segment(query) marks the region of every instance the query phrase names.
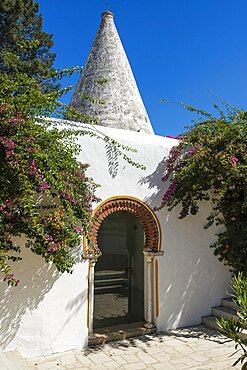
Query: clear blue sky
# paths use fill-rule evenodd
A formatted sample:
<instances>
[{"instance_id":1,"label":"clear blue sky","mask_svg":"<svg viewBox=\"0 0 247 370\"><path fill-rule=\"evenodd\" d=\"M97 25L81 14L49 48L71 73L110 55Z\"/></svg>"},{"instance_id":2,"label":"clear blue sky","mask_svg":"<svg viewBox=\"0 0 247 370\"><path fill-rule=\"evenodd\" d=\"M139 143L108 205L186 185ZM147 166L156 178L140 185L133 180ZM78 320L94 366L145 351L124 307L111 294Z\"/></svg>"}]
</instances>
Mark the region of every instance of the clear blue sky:
<instances>
[{"instance_id":1,"label":"clear blue sky","mask_svg":"<svg viewBox=\"0 0 247 370\"><path fill-rule=\"evenodd\" d=\"M217 100L212 92L218 95L231 104L247 109L247 0L145 0L141 1L119 0L109 0L109 8L115 15L115 22L129 59L141 93L155 131L158 135L175 135L183 131L184 126L188 125L193 117L192 114L173 104L161 103L160 98L167 98L172 101L182 101L202 109L212 110L212 104ZM55 67L60 68L84 64L100 22L101 14L105 9L106 2L102 0L40 0L40 9L43 16L45 31L53 34L55 45L54 50L57 55ZM69 84L75 83L79 76L75 76Z\"/></svg>"}]
</instances>

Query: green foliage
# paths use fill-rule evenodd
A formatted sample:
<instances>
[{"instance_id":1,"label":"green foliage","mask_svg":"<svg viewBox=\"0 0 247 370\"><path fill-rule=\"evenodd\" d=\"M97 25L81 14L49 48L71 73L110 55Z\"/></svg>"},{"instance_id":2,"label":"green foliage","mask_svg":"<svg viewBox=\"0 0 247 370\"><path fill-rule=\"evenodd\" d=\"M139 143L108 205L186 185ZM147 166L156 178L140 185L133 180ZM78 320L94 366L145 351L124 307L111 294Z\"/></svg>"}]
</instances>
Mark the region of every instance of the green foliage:
<instances>
[{"instance_id":1,"label":"green foliage","mask_svg":"<svg viewBox=\"0 0 247 370\"><path fill-rule=\"evenodd\" d=\"M60 107L58 100L59 92L44 92L41 86L36 79L20 73L14 74L0 73L0 176L0 270L8 284L16 285L18 281L11 272L8 259L17 260L20 249L13 241L13 236L27 236L27 245L35 253L42 256L47 261L52 261L60 272L71 272L74 263L73 252L74 248L80 244L83 233L87 233L89 222L91 218L92 202L97 200L94 194L96 186L92 180L85 175L87 165L79 163L76 159L79 148L74 141L74 129L70 128L62 129L58 127L49 120L43 119Z\"/></svg>"},{"instance_id":2,"label":"green foliage","mask_svg":"<svg viewBox=\"0 0 247 370\"><path fill-rule=\"evenodd\" d=\"M107 142L121 156L132 165L143 168L140 164L134 162L126 153L136 151L99 132L93 125L89 126L78 122L64 121L48 118L52 115L61 116L68 112L72 120L75 116L80 121L89 123L92 118L83 116L59 102L59 98L64 91L43 89L42 83L24 73L10 73L0 72L0 190L0 271L7 283L15 286L18 282L11 270L8 260L19 261L20 246L13 241L13 237L25 236L27 240L27 245L33 252L54 263L59 271L71 272L74 264L74 250L81 242L83 236L88 234L91 220L92 202L98 201L95 192L96 185L91 178L86 177L87 164L81 164L75 159L80 149L75 140L76 136L87 135ZM99 255L100 251L94 245L90 245L88 256ZM73 73L74 67L58 72L58 78ZM7 59L14 59L16 54L8 54Z\"/></svg>"},{"instance_id":3,"label":"green foliage","mask_svg":"<svg viewBox=\"0 0 247 370\"><path fill-rule=\"evenodd\" d=\"M71 90L73 86L59 90L59 80L81 70L78 66L57 71L53 69L54 54L49 51L53 44L51 36L42 31L42 17L38 13L38 4L32 0L2 0L0 4L0 40L1 44L0 59L0 213L0 272L8 284L17 285L19 281L11 270L9 262L20 260L20 247L13 237L25 236L27 240L26 246L49 262L53 262L60 272L71 272L74 264L74 251L81 243L82 237L88 234L91 221L92 203L99 201L95 195L96 184L86 174L87 164L82 164L77 161L76 157L80 149L75 140L77 136L87 135L104 141L129 163L139 168L145 167L135 162L126 153L136 151L132 148L122 145L99 131L93 125L95 118L84 116L74 109L59 102L59 98L65 93ZM100 255L100 251L89 242L88 256ZM71 121L50 119L50 117L65 117ZM95 99L94 103L103 103Z\"/></svg>"},{"instance_id":4,"label":"green foliage","mask_svg":"<svg viewBox=\"0 0 247 370\"><path fill-rule=\"evenodd\" d=\"M0 71L5 72L9 74L18 72L27 74L30 77L42 82L43 88L52 88L56 87L49 78L54 74L53 63L56 55L51 52L53 44L52 36L46 33L42 29L42 17L39 13L39 7L38 3L32 0L1 0L0 5L0 43L1 47L0 58ZM15 58L5 59L9 55L15 55Z\"/></svg>"},{"instance_id":5,"label":"green foliage","mask_svg":"<svg viewBox=\"0 0 247 370\"><path fill-rule=\"evenodd\" d=\"M183 134L179 137L180 141L178 145L172 149L168 159L163 179L166 181L170 179L171 183L167 191L164 195L161 207L166 206L171 210L179 204L181 205L180 218L184 218L189 214L196 215L203 200L210 201L212 205L212 211L207 220L206 229L214 224L223 226L216 242L213 246L214 252L222 262L228 265L235 271L242 271L247 274L247 195L247 112L229 106L225 104L224 109L220 109L216 104L215 107L219 113L219 117L215 117L202 111L193 109L199 116L198 121Z\"/></svg>"},{"instance_id":6,"label":"green foliage","mask_svg":"<svg viewBox=\"0 0 247 370\"><path fill-rule=\"evenodd\" d=\"M233 365L234 366L240 362L243 364L244 360L243 370L247 364L247 337L244 338L240 335L247 326L247 279L242 272L237 275L233 276L231 286L234 292L233 299L237 306L238 306L237 313L239 317L239 321L235 321L232 317L231 321L225 318L218 319L217 322L221 330L230 338L235 341L236 345L235 348L238 353L239 346L243 353Z\"/></svg>"},{"instance_id":7,"label":"green foliage","mask_svg":"<svg viewBox=\"0 0 247 370\"><path fill-rule=\"evenodd\" d=\"M44 91L36 79L20 73L12 74L0 73L0 190L0 270L8 284L16 285L18 283L10 268L8 260L19 260L20 247L13 240L13 236L20 236L24 235L27 239L27 245L33 252L54 263L59 271L71 272L74 264L74 250L81 242L83 236L88 234L91 221L92 202L99 201L95 195L96 184L85 173L88 164L81 164L75 159L80 149L75 140L76 136L87 135L107 142L121 156L131 164L141 168L145 168L131 159L125 152L135 152L136 150L121 144L100 132L93 126L87 126L79 122L63 121L49 118L51 114L62 115L69 110L72 120L74 112L57 100L62 93L58 91ZM100 255L100 251L94 245L90 245L88 252L90 256ZM77 118L84 121L84 117L75 112ZM71 73L70 68L63 73Z\"/></svg>"}]
</instances>

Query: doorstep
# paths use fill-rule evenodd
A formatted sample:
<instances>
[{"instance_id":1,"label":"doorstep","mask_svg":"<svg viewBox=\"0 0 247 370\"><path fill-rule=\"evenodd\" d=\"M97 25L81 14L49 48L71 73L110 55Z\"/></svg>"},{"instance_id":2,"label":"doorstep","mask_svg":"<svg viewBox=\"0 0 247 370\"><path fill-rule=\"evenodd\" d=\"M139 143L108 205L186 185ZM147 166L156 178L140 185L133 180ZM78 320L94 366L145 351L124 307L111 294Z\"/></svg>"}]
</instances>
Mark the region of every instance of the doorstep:
<instances>
[{"instance_id":1,"label":"doorstep","mask_svg":"<svg viewBox=\"0 0 247 370\"><path fill-rule=\"evenodd\" d=\"M88 344L90 346L100 345L109 342L115 341L122 340L133 337L141 336L154 333L158 330L156 327L150 328L152 329L145 328L145 322L138 322L134 323L123 324L116 326L108 327L100 329L96 329L94 333L89 337Z\"/></svg>"}]
</instances>

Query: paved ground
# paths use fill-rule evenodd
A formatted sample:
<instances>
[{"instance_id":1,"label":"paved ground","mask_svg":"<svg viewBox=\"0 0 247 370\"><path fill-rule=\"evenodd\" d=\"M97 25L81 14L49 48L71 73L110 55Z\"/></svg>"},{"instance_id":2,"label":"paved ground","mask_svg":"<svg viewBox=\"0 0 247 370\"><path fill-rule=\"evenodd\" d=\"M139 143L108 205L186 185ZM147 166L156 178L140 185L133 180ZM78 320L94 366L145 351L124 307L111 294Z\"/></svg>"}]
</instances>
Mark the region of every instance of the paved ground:
<instances>
[{"instance_id":1,"label":"paved ground","mask_svg":"<svg viewBox=\"0 0 247 370\"><path fill-rule=\"evenodd\" d=\"M103 327L107 327L123 323L128 322L128 296L124 296L117 293L108 293L104 294L96 294L94 298L95 299L94 312L94 327L98 328Z\"/></svg>"},{"instance_id":2,"label":"paved ground","mask_svg":"<svg viewBox=\"0 0 247 370\"><path fill-rule=\"evenodd\" d=\"M225 370L234 369L239 370L241 366L232 367L234 360L238 357L229 357L234 351L234 346L233 342L216 332L208 329L203 326L198 326L189 328L177 330L144 337L140 337L122 341L109 343L101 347L93 348L83 351L78 350L30 359L26 360L27 369L38 370L52 370L85 369L103 370L110 369L152 369L175 370L180 369L197 370Z\"/></svg>"}]
</instances>

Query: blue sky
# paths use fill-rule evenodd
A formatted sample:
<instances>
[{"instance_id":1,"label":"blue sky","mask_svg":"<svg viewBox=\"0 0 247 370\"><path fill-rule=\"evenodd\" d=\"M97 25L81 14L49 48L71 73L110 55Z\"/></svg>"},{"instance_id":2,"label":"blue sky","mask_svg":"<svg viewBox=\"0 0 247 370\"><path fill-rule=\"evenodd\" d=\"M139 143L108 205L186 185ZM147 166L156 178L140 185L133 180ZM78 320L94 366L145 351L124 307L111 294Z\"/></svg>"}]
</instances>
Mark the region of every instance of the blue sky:
<instances>
[{"instance_id":1,"label":"blue sky","mask_svg":"<svg viewBox=\"0 0 247 370\"><path fill-rule=\"evenodd\" d=\"M115 22L132 67L142 96L153 126L156 133L160 135L175 135L182 132L184 127L189 124L193 118L192 114L177 105L159 102L161 98L188 103L199 108L212 111L212 105L217 99L214 94L219 96L231 104L247 109L247 0L145 0L141 1L119 0L109 0L109 9L115 14ZM40 0L40 10L43 16L44 30L54 35L54 50L57 55L55 66L59 68L84 64L100 22L101 14L105 9L107 3L102 0ZM70 84L76 83L78 75L72 78ZM69 102L69 95L64 101Z\"/></svg>"}]
</instances>

